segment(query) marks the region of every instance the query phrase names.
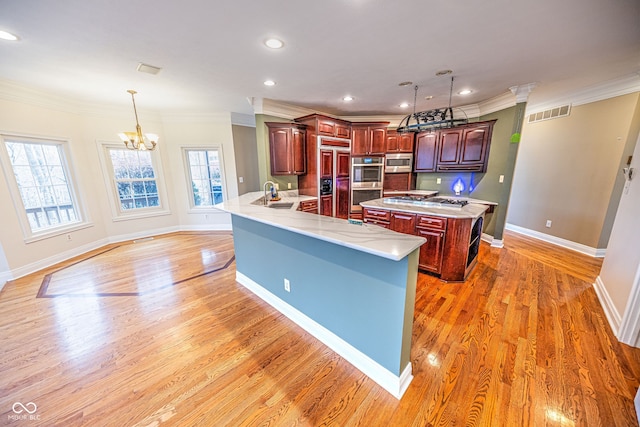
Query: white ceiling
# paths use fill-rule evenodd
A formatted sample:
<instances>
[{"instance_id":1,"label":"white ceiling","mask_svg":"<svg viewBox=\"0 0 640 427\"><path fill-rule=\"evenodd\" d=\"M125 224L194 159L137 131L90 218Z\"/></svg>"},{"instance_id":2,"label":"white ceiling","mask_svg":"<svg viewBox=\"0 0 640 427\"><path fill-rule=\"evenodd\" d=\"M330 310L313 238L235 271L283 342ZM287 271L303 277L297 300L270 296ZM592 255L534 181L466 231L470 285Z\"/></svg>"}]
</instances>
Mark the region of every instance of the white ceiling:
<instances>
[{"instance_id":1,"label":"white ceiling","mask_svg":"<svg viewBox=\"0 0 640 427\"><path fill-rule=\"evenodd\" d=\"M55 0L0 0L0 30L8 30L20 36L20 42L0 41L0 79L92 104L131 105L126 89L137 89L136 102L139 108L164 112L221 112L254 113L246 98L267 98L339 115L406 114L398 105L401 101L413 102L413 87L398 87L399 82L410 80L419 86L417 111L448 105L450 77L435 77L437 70L453 69L455 92L466 87L474 91L466 98L454 93L453 106L473 104L504 94L510 86L538 82L532 96L541 99L564 95L616 79L640 77L640 0L485 0L326 0L322 1L292 0ZM279 52L267 49L262 43L268 36L279 36L286 44ZM163 68L158 75L141 74L135 70L139 61ZM263 80L275 79L276 87L264 87ZM349 104L341 100L348 93L356 98Z\"/></svg>"}]
</instances>

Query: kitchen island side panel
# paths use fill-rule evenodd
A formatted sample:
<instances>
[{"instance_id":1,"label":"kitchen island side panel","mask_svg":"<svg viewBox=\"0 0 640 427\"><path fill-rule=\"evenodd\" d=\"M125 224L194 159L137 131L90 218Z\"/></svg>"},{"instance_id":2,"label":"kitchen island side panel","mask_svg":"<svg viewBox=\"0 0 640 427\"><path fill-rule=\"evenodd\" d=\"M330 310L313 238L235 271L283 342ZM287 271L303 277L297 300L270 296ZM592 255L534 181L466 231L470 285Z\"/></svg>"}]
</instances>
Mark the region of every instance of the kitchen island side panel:
<instances>
[{"instance_id":1,"label":"kitchen island side panel","mask_svg":"<svg viewBox=\"0 0 640 427\"><path fill-rule=\"evenodd\" d=\"M411 333L415 296L415 280L417 268L417 256L410 255L399 261L395 261L303 235L238 216L232 214L232 221L237 270L276 296L335 334L397 376L410 362ZM290 280L291 292L284 291L284 278Z\"/></svg>"}]
</instances>

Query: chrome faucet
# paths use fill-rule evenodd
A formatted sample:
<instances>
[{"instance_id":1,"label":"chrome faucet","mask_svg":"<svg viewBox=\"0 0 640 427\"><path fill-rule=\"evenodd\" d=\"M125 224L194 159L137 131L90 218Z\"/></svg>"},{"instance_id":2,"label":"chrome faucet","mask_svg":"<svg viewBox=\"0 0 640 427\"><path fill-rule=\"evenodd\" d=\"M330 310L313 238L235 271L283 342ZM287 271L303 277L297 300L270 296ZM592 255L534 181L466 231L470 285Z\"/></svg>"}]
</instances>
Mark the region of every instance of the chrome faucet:
<instances>
[{"instance_id":1,"label":"chrome faucet","mask_svg":"<svg viewBox=\"0 0 640 427\"><path fill-rule=\"evenodd\" d=\"M275 183L273 181L269 181L269 180L265 182L263 186L264 196L264 205L268 205L267 192L267 184L270 184L275 187Z\"/></svg>"}]
</instances>

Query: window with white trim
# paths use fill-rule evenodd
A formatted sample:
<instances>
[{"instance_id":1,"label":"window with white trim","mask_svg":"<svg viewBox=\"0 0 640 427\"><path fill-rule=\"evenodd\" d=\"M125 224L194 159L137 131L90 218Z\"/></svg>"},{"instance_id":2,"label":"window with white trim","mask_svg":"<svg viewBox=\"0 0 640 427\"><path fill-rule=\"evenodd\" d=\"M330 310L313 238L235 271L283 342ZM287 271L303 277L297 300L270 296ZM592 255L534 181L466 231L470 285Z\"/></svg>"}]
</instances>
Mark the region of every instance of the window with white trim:
<instances>
[{"instance_id":1,"label":"window with white trim","mask_svg":"<svg viewBox=\"0 0 640 427\"><path fill-rule=\"evenodd\" d=\"M75 188L65 149L65 141L46 140L9 136L3 136L5 150L2 157L6 177L16 206L23 208L18 213L25 236L28 240L51 235L84 226L82 211L77 201Z\"/></svg>"},{"instance_id":2,"label":"window with white trim","mask_svg":"<svg viewBox=\"0 0 640 427\"><path fill-rule=\"evenodd\" d=\"M150 151L129 150L120 144L97 140L103 172L104 181L106 186L112 211L112 220L117 221L171 214L167 202L168 198L162 177L163 173L158 150Z\"/></svg>"},{"instance_id":3,"label":"window with white trim","mask_svg":"<svg viewBox=\"0 0 640 427\"><path fill-rule=\"evenodd\" d=\"M113 171L113 176L119 204L122 211L151 208L160 206L156 176L151 157L151 152L123 149L110 148L108 149Z\"/></svg>"},{"instance_id":4,"label":"window with white trim","mask_svg":"<svg viewBox=\"0 0 640 427\"><path fill-rule=\"evenodd\" d=\"M210 207L224 200L224 188L221 150L217 148L198 149L194 148L185 148L184 150L189 176L191 195L191 206L196 208L201 207Z\"/></svg>"}]
</instances>

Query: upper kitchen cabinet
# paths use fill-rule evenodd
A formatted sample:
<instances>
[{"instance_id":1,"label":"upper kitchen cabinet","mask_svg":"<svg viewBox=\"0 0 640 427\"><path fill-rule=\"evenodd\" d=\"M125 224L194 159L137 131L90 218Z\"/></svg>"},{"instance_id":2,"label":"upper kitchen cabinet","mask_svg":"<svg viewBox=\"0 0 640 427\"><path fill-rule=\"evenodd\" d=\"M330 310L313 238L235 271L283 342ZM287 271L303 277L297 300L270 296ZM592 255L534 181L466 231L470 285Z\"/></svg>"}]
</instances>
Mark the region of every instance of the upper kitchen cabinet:
<instances>
[{"instance_id":1,"label":"upper kitchen cabinet","mask_svg":"<svg viewBox=\"0 0 640 427\"><path fill-rule=\"evenodd\" d=\"M302 121L315 120L315 125L317 136L325 136L346 139L351 139L351 124L350 122L325 116L318 114L312 114L307 116L296 118L295 121Z\"/></svg>"},{"instance_id":2,"label":"upper kitchen cabinet","mask_svg":"<svg viewBox=\"0 0 640 427\"><path fill-rule=\"evenodd\" d=\"M414 172L436 172L436 162L438 147L439 134L436 132L430 132L422 132L416 135L416 150Z\"/></svg>"},{"instance_id":3,"label":"upper kitchen cabinet","mask_svg":"<svg viewBox=\"0 0 640 427\"><path fill-rule=\"evenodd\" d=\"M351 155L354 156L384 156L386 149L386 129L389 122L377 122L373 123L352 123L352 132Z\"/></svg>"},{"instance_id":4,"label":"upper kitchen cabinet","mask_svg":"<svg viewBox=\"0 0 640 427\"><path fill-rule=\"evenodd\" d=\"M493 126L496 120L479 122L448 129L444 129L419 133L416 137L416 149L415 172L486 172Z\"/></svg>"},{"instance_id":5,"label":"upper kitchen cabinet","mask_svg":"<svg viewBox=\"0 0 640 427\"><path fill-rule=\"evenodd\" d=\"M306 126L300 124L290 123L267 122L269 137L270 155L271 175L301 175L306 173L306 156L305 152L306 138Z\"/></svg>"},{"instance_id":6,"label":"upper kitchen cabinet","mask_svg":"<svg viewBox=\"0 0 640 427\"><path fill-rule=\"evenodd\" d=\"M387 130L386 141L386 153L413 153L414 143L414 133L410 132L399 133L394 130Z\"/></svg>"}]
</instances>

